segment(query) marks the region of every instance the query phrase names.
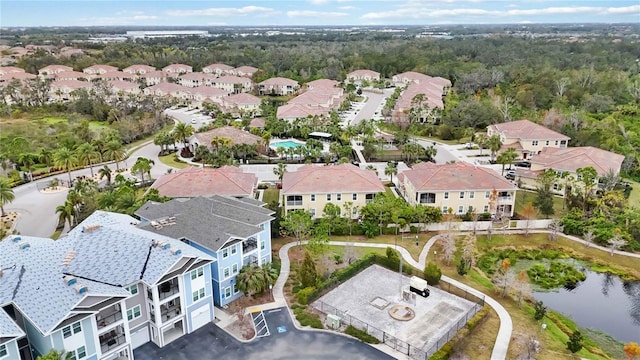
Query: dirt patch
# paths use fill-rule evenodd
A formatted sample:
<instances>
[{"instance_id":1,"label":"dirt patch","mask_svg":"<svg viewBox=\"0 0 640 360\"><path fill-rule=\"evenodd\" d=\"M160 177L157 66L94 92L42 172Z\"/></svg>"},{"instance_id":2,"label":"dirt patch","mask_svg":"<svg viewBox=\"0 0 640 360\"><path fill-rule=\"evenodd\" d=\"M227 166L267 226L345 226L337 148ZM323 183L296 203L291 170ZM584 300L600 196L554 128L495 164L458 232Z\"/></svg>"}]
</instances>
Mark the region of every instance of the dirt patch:
<instances>
[{"instance_id":1,"label":"dirt patch","mask_svg":"<svg viewBox=\"0 0 640 360\"><path fill-rule=\"evenodd\" d=\"M273 299L268 291L266 293L252 297L247 297L249 296L242 297L228 305L226 312L235 317L236 320L225 328L225 329L239 338L247 340L252 339L255 334L254 326L250 315L244 315L246 308L271 302Z\"/></svg>"},{"instance_id":2,"label":"dirt patch","mask_svg":"<svg viewBox=\"0 0 640 360\"><path fill-rule=\"evenodd\" d=\"M12 232L15 226L15 224L19 216L19 212L7 212L6 211L5 216L1 217L0 228L0 232L8 233Z\"/></svg>"}]
</instances>

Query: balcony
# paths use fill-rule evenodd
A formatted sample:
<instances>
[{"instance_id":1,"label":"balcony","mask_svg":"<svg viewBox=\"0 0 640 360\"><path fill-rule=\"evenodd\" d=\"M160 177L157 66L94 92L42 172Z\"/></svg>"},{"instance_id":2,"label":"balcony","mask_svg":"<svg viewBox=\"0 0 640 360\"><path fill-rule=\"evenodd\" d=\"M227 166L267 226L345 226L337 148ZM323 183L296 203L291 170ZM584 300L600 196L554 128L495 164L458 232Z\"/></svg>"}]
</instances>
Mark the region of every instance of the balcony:
<instances>
[{"instance_id":1,"label":"balcony","mask_svg":"<svg viewBox=\"0 0 640 360\"><path fill-rule=\"evenodd\" d=\"M100 335L99 338L101 349L103 354L117 348L122 345L126 343L126 339L124 329L122 326L118 326L117 328L103 335Z\"/></svg>"},{"instance_id":2,"label":"balcony","mask_svg":"<svg viewBox=\"0 0 640 360\"><path fill-rule=\"evenodd\" d=\"M252 237L242 242L242 249L244 254L245 254L254 250L257 249L258 243L256 238Z\"/></svg>"},{"instance_id":3,"label":"balcony","mask_svg":"<svg viewBox=\"0 0 640 360\"><path fill-rule=\"evenodd\" d=\"M496 200L498 200L498 204L509 204L513 203L513 197L511 196L501 196Z\"/></svg>"},{"instance_id":4,"label":"balcony","mask_svg":"<svg viewBox=\"0 0 640 360\"><path fill-rule=\"evenodd\" d=\"M160 284L158 287L159 299L161 301L174 295L178 293L179 293L179 287L177 278L175 278Z\"/></svg>"},{"instance_id":5,"label":"balcony","mask_svg":"<svg viewBox=\"0 0 640 360\"><path fill-rule=\"evenodd\" d=\"M123 319L121 310L119 305L117 304L100 311L96 316L97 329L102 329Z\"/></svg>"},{"instance_id":6,"label":"balcony","mask_svg":"<svg viewBox=\"0 0 640 360\"><path fill-rule=\"evenodd\" d=\"M166 322L180 315L181 313L181 304L179 298L170 301L160 306L161 316L162 322Z\"/></svg>"},{"instance_id":7,"label":"balcony","mask_svg":"<svg viewBox=\"0 0 640 360\"><path fill-rule=\"evenodd\" d=\"M259 262L259 261L258 257L252 255L243 259L243 266L248 265L254 266L258 266Z\"/></svg>"}]
</instances>

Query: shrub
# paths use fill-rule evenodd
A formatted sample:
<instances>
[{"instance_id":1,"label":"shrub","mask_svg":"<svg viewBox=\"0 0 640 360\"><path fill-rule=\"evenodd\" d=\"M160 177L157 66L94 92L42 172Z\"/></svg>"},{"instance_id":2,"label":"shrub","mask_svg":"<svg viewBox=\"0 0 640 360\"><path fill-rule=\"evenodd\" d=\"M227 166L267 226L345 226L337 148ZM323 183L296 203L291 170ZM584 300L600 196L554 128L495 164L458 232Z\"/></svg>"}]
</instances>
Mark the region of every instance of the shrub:
<instances>
[{"instance_id":1,"label":"shrub","mask_svg":"<svg viewBox=\"0 0 640 360\"><path fill-rule=\"evenodd\" d=\"M426 265L423 274L425 279L429 285L437 285L441 279L442 273L438 266L435 263L431 262Z\"/></svg>"},{"instance_id":2,"label":"shrub","mask_svg":"<svg viewBox=\"0 0 640 360\"><path fill-rule=\"evenodd\" d=\"M297 294L298 302L303 305L307 305L309 300L309 296L315 292L317 288L313 287L306 287L305 289L299 290Z\"/></svg>"},{"instance_id":3,"label":"shrub","mask_svg":"<svg viewBox=\"0 0 640 360\"><path fill-rule=\"evenodd\" d=\"M306 307L303 307L294 309L294 314L296 315L296 319L299 321L302 326L309 326L313 328L320 329L324 328L320 320L319 315L306 311Z\"/></svg>"},{"instance_id":4,"label":"shrub","mask_svg":"<svg viewBox=\"0 0 640 360\"><path fill-rule=\"evenodd\" d=\"M380 342L378 339L364 331L356 328L351 325L350 325L346 328L345 333L354 337L364 342L371 344L379 344Z\"/></svg>"},{"instance_id":5,"label":"shrub","mask_svg":"<svg viewBox=\"0 0 640 360\"><path fill-rule=\"evenodd\" d=\"M258 185L258 189L265 190L263 189L268 189L268 185L263 183L262 183Z\"/></svg>"}]
</instances>

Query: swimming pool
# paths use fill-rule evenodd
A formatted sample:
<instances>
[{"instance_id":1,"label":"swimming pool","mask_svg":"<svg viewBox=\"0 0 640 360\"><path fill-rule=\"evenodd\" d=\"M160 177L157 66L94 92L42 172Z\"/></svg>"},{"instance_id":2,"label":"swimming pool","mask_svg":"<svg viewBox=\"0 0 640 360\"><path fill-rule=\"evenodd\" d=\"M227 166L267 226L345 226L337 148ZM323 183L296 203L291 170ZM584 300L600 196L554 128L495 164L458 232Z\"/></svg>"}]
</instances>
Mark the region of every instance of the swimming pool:
<instances>
[{"instance_id":1,"label":"swimming pool","mask_svg":"<svg viewBox=\"0 0 640 360\"><path fill-rule=\"evenodd\" d=\"M304 144L300 143L294 141L289 140L285 141L272 142L269 146L273 149L276 149L280 147L287 148L295 148L303 145Z\"/></svg>"}]
</instances>

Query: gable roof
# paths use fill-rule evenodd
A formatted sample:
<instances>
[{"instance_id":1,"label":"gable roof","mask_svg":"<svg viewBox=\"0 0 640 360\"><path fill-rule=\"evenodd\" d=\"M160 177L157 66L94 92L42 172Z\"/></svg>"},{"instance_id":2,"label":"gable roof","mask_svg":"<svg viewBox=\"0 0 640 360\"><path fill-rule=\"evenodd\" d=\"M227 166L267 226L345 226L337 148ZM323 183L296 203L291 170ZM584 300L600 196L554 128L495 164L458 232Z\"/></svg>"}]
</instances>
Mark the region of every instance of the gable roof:
<instances>
[{"instance_id":1,"label":"gable roof","mask_svg":"<svg viewBox=\"0 0 640 360\"><path fill-rule=\"evenodd\" d=\"M470 164L463 162L458 162L450 164L441 164L437 165L431 162L415 164L412 169L401 172L398 176L399 181L403 183L405 179L411 183L416 191L425 191L429 190L444 191L464 191L483 190L485 191L494 189L499 190L516 190L517 187L494 171L490 169L481 167L476 167Z\"/></svg>"},{"instance_id":2,"label":"gable roof","mask_svg":"<svg viewBox=\"0 0 640 360\"><path fill-rule=\"evenodd\" d=\"M371 193L384 192L385 188L374 171L361 169L351 164L329 165L307 165L299 168L297 171L285 173L282 180L282 194L288 194L331 193Z\"/></svg>"},{"instance_id":3,"label":"gable roof","mask_svg":"<svg viewBox=\"0 0 640 360\"><path fill-rule=\"evenodd\" d=\"M210 198L198 197L187 200L175 199L165 203L146 202L136 213L140 217L149 221L141 223L139 227L156 233L176 238L186 238L217 252L229 240L235 238L247 238L261 232L260 224L273 220L273 211L251 203L228 197L216 196ZM150 220L171 216L177 218L174 225L160 227L152 227Z\"/></svg>"},{"instance_id":4,"label":"gable roof","mask_svg":"<svg viewBox=\"0 0 640 360\"><path fill-rule=\"evenodd\" d=\"M298 118L304 118L308 116L323 115L327 115L329 112L329 108L316 106L312 107L306 105L296 104L288 104L278 107L276 114L277 118L281 119Z\"/></svg>"},{"instance_id":5,"label":"gable roof","mask_svg":"<svg viewBox=\"0 0 640 360\"><path fill-rule=\"evenodd\" d=\"M567 136L525 119L515 121L490 125L487 127L496 132L501 134L507 138L512 138L523 140L534 140L538 139L551 140L570 140L570 137Z\"/></svg>"},{"instance_id":6,"label":"gable roof","mask_svg":"<svg viewBox=\"0 0 640 360\"><path fill-rule=\"evenodd\" d=\"M25 334L17 324L11 319L7 313L0 309L0 333L2 338L14 338L24 336Z\"/></svg>"},{"instance_id":7,"label":"gable roof","mask_svg":"<svg viewBox=\"0 0 640 360\"><path fill-rule=\"evenodd\" d=\"M211 142L214 137L222 137L231 139L232 144L259 144L263 142L262 138L241 129L231 126L222 126L224 127L217 128L201 133L195 133L193 137L200 145L204 145L211 147Z\"/></svg>"},{"instance_id":8,"label":"gable roof","mask_svg":"<svg viewBox=\"0 0 640 360\"><path fill-rule=\"evenodd\" d=\"M141 280L149 284L154 284L183 257L206 259L211 262L215 260L202 252L181 242L144 231L132 226L137 220L128 215L96 211L78 226L56 241L44 238L11 236L0 242L0 263L5 270L0 280L0 304L13 302L34 324L44 334L49 333L70 314L76 305L89 296L126 297L131 296L123 287ZM65 275L75 276L78 284L87 286L88 291L81 294L62 280ZM155 239L165 241L173 248L180 249L183 253L174 255L171 251L152 246ZM30 244L25 249L24 243Z\"/></svg>"},{"instance_id":9,"label":"gable roof","mask_svg":"<svg viewBox=\"0 0 640 360\"><path fill-rule=\"evenodd\" d=\"M259 85L264 86L297 86L300 84L296 81L288 78L278 77L274 77L265 80L259 83Z\"/></svg>"},{"instance_id":10,"label":"gable roof","mask_svg":"<svg viewBox=\"0 0 640 360\"><path fill-rule=\"evenodd\" d=\"M335 80L327 79L318 79L306 83L306 87L314 89L321 88L331 88L335 87L339 85L339 82Z\"/></svg>"},{"instance_id":11,"label":"gable roof","mask_svg":"<svg viewBox=\"0 0 640 360\"><path fill-rule=\"evenodd\" d=\"M261 99L253 95L246 93L240 93L238 94L234 94L224 98L224 102L233 105L258 105L261 103Z\"/></svg>"},{"instance_id":12,"label":"gable roof","mask_svg":"<svg viewBox=\"0 0 640 360\"><path fill-rule=\"evenodd\" d=\"M352 71L348 75L347 73L347 77L361 77L368 76L373 78L381 76L380 75L380 73L372 70L364 69L360 69Z\"/></svg>"},{"instance_id":13,"label":"gable roof","mask_svg":"<svg viewBox=\"0 0 640 360\"><path fill-rule=\"evenodd\" d=\"M243 172L239 167L227 166L216 169L212 168L194 167L190 166L176 172L161 176L155 181L151 187L157 189L161 196L166 196L176 198L188 198L202 196L222 195L229 196L252 196L255 188L259 179L253 174Z\"/></svg>"},{"instance_id":14,"label":"gable roof","mask_svg":"<svg viewBox=\"0 0 640 360\"><path fill-rule=\"evenodd\" d=\"M572 172L576 172L578 168L592 167L596 170L599 176L605 176L610 170L618 174L625 156L597 148L588 146L589 147L554 148L548 147L544 148L539 154L530 159L531 163L539 164L547 168Z\"/></svg>"}]
</instances>

